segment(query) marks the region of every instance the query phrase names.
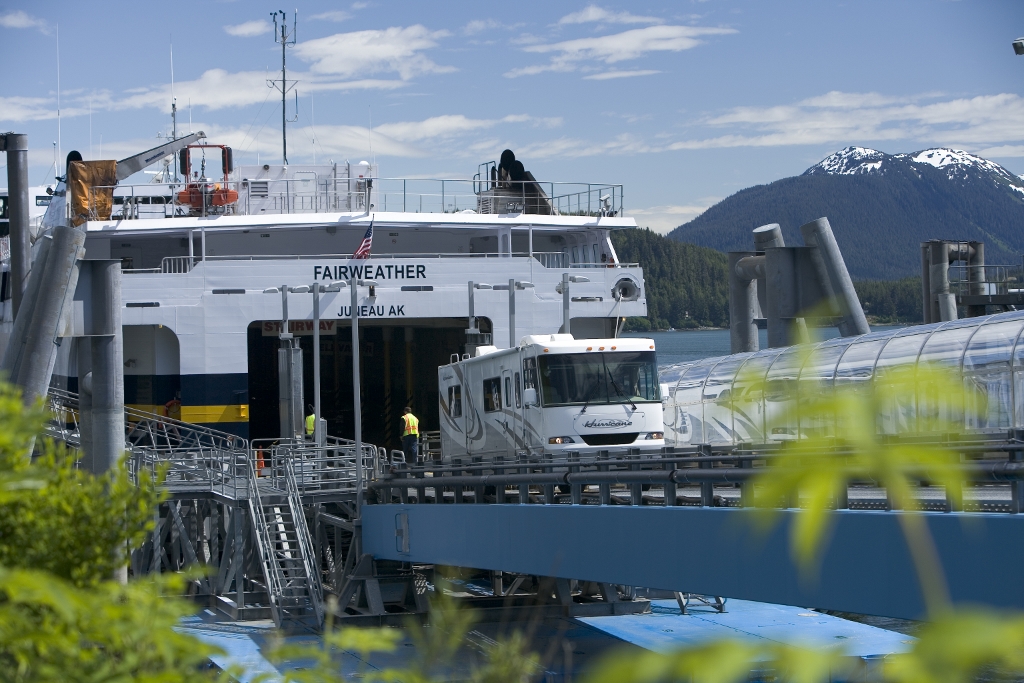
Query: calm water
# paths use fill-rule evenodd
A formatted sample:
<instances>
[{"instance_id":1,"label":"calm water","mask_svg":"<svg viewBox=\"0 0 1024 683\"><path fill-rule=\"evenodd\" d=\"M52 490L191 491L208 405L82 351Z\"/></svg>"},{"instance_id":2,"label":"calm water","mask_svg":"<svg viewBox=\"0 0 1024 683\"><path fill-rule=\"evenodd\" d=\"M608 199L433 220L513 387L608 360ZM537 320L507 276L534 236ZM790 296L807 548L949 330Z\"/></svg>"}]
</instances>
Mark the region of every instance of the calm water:
<instances>
[{"instance_id":1,"label":"calm water","mask_svg":"<svg viewBox=\"0 0 1024 683\"><path fill-rule=\"evenodd\" d=\"M624 333L622 336L650 338L655 340L658 357L659 366L663 367L677 363L691 361L709 357L726 355L730 353L729 331L725 329L699 330L656 332L638 332ZM819 328L815 330L819 339L830 339L840 336L838 329L834 328ZM760 348L767 348L767 330L760 330ZM873 326L872 331L887 329L893 326Z\"/></svg>"}]
</instances>

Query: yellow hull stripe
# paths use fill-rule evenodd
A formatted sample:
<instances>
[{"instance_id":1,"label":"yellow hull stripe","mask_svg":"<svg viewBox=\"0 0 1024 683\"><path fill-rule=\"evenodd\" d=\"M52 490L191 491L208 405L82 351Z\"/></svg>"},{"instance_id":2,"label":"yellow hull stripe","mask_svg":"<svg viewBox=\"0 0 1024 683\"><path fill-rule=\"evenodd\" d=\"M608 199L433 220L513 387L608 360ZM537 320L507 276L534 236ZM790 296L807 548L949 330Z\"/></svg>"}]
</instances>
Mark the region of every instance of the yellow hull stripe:
<instances>
[{"instance_id":1,"label":"yellow hull stripe","mask_svg":"<svg viewBox=\"0 0 1024 683\"><path fill-rule=\"evenodd\" d=\"M181 421L195 424L227 422L233 423L248 422L249 416L249 406L245 404L237 405L191 406L181 405Z\"/></svg>"},{"instance_id":2,"label":"yellow hull stripe","mask_svg":"<svg viewBox=\"0 0 1024 683\"><path fill-rule=\"evenodd\" d=\"M232 423L247 422L249 418L248 404L236 405L202 406L181 406L181 421L195 424L206 423L230 422ZM166 408L162 405L135 404L126 404L126 407L163 416ZM61 414L65 422L69 423L77 421L77 411L71 410L64 410Z\"/></svg>"}]
</instances>

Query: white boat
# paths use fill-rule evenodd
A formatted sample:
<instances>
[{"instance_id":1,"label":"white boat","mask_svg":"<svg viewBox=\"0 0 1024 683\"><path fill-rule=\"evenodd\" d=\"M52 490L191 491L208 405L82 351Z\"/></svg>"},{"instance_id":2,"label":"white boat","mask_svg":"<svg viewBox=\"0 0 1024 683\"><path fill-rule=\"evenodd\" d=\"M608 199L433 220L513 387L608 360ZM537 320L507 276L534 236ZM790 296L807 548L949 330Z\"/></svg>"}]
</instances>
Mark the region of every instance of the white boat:
<instances>
[{"instance_id":1,"label":"white boat","mask_svg":"<svg viewBox=\"0 0 1024 683\"><path fill-rule=\"evenodd\" d=\"M399 415L406 404L421 416L423 429L438 430L436 368L486 340L467 336L468 282L503 285L505 290L479 289L475 303L480 332L497 348L516 347L525 336L556 333L562 325L562 273L578 275L571 287L571 334L578 339L616 337L623 317L646 315L643 273L638 264L620 262L610 239L611 231L636 228L635 220L622 214L622 186L610 184L536 182L532 177L511 182L503 167L484 163L474 179L386 179L370 164L232 166L230 150L214 145L188 146L189 181L116 186L111 217L86 221L86 258L121 259L126 404L148 411L180 410L180 419L255 438L279 437L277 353L283 298L263 293L270 288L307 286L355 277L378 283L359 292L364 439L379 444L397 445ZM350 292L344 290L321 297L322 409L330 435L351 436L353 426L351 394ZM290 326L305 350L305 403L312 404L312 295L295 293L288 298ZM53 381L77 391L75 357L66 343ZM352 257L372 225L371 257ZM515 328L510 330L509 282L516 307Z\"/></svg>"}]
</instances>

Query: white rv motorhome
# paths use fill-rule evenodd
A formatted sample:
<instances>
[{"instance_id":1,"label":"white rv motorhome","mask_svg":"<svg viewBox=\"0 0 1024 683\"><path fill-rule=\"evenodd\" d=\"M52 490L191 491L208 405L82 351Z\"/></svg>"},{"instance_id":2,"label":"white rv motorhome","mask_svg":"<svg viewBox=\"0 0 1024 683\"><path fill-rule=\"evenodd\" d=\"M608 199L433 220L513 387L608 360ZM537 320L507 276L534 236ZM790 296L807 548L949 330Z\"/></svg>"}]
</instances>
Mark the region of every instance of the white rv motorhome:
<instances>
[{"instance_id":1,"label":"white rv motorhome","mask_svg":"<svg viewBox=\"0 0 1024 683\"><path fill-rule=\"evenodd\" d=\"M582 455L604 450L622 453L629 449L660 450L664 445L662 406L654 342L649 339L631 338L575 339L571 334L527 335L516 348L501 350L488 346L477 348L477 355L438 368L442 459L478 457L487 462L499 457L516 460L516 456L566 458L571 450Z\"/></svg>"}]
</instances>

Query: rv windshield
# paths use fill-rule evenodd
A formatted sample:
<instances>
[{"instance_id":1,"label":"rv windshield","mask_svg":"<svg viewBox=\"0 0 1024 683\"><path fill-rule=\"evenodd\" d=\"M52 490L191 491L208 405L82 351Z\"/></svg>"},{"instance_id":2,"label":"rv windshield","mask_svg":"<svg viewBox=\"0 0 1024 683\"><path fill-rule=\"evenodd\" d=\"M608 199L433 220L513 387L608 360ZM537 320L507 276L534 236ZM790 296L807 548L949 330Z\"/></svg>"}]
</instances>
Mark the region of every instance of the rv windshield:
<instances>
[{"instance_id":1,"label":"rv windshield","mask_svg":"<svg viewBox=\"0 0 1024 683\"><path fill-rule=\"evenodd\" d=\"M583 404L589 405L660 400L655 351L638 352L597 353L546 355L539 358L541 388L544 406Z\"/></svg>"}]
</instances>

